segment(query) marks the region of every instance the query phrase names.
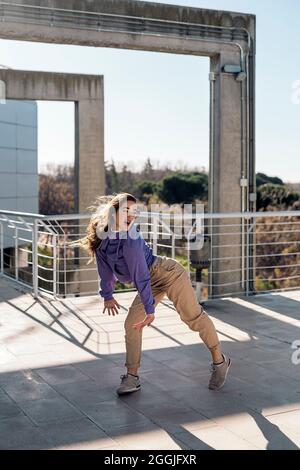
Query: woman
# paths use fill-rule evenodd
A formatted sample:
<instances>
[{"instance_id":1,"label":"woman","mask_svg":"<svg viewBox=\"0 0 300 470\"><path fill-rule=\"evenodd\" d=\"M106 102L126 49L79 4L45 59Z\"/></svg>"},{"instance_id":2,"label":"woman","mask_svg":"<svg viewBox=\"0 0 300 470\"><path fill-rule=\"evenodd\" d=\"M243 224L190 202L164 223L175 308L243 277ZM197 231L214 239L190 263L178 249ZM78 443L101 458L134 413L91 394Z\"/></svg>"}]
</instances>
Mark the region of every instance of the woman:
<instances>
[{"instance_id":1,"label":"woman","mask_svg":"<svg viewBox=\"0 0 300 470\"><path fill-rule=\"evenodd\" d=\"M154 255L151 248L141 235L134 222L137 216L137 200L133 195L126 193L120 193L113 196L103 196L98 198L99 204L98 208L92 216L87 231L87 236L79 241L81 246L85 247L96 261L100 280L99 294L104 298L104 310L110 315L118 314L119 305L113 294L115 282L118 280L128 283L132 281L138 292L129 309L125 324L126 361L127 373L121 376L121 383L117 391L118 395L134 392L141 388L138 372L141 363L142 331L145 326L149 326L155 320L155 308L165 295L172 301L182 321L188 325L193 331L197 331L210 352L212 357L211 377L209 383L209 389L214 390L220 389L224 385L231 360L222 353L219 340L213 322L199 304L188 274L181 264L174 259L164 256Z\"/></svg>"}]
</instances>

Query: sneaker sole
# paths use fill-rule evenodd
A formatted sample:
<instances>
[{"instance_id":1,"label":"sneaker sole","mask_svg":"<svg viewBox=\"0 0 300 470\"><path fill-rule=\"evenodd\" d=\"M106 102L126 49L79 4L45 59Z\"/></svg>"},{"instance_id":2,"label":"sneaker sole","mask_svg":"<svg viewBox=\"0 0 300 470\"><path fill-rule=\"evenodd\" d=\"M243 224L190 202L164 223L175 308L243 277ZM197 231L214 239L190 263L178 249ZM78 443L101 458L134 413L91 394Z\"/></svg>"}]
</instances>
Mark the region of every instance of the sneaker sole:
<instances>
[{"instance_id":1,"label":"sneaker sole","mask_svg":"<svg viewBox=\"0 0 300 470\"><path fill-rule=\"evenodd\" d=\"M139 386L133 389L131 389L124 391L117 391L117 393L120 397L120 395L124 395L138 391L141 389L141 386Z\"/></svg>"},{"instance_id":2,"label":"sneaker sole","mask_svg":"<svg viewBox=\"0 0 300 470\"><path fill-rule=\"evenodd\" d=\"M232 361L230 357L229 359L228 366L226 371L223 383L218 387L212 388L209 387L210 390L220 390L224 385L226 381L227 375L230 367L232 363Z\"/></svg>"}]
</instances>

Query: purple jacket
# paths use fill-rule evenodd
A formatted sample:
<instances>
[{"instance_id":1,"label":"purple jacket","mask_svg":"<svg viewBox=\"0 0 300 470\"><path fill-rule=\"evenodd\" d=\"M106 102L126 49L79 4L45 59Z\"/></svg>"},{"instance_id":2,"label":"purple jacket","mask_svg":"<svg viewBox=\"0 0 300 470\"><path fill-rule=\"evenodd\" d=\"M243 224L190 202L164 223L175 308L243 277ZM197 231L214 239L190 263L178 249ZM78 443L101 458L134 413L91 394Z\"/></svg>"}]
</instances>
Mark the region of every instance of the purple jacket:
<instances>
[{"instance_id":1,"label":"purple jacket","mask_svg":"<svg viewBox=\"0 0 300 470\"><path fill-rule=\"evenodd\" d=\"M126 283L133 283L138 291L147 314L155 313L154 305L155 301L152 292L150 281L150 273L149 269L156 257L153 253L151 248L141 234L134 223L128 231L108 232L110 236L112 233L115 238L108 236L102 240L100 245L96 251L96 257L97 267L100 279L99 294L106 300L112 299L114 287L117 280Z\"/></svg>"}]
</instances>

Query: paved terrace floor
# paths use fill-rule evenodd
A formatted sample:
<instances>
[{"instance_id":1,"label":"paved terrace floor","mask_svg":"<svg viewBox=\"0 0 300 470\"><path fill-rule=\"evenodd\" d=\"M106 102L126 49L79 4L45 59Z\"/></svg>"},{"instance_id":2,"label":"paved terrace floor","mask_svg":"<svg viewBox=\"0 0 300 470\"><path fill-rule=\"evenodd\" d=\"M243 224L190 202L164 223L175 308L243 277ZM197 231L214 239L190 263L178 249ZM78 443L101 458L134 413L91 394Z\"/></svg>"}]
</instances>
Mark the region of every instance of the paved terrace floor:
<instances>
[{"instance_id":1,"label":"paved terrace floor","mask_svg":"<svg viewBox=\"0 0 300 470\"><path fill-rule=\"evenodd\" d=\"M111 317L102 314L102 302L98 296L57 301L35 300L30 293L23 291L12 282L2 279L0 283L0 449L192 449L298 449L300 445L300 366L292 363L292 342L300 339L300 292L213 301L206 305L206 309L213 319L222 340L225 352L231 355L233 363L227 383L220 392L212 392L207 389L210 356L197 335L181 322L171 303L165 298L158 308L155 324L144 330L142 378L142 390L124 398L117 397L115 390L119 383L119 377L124 371L124 346L123 325L128 307L135 293L118 294L117 298L123 308L119 316Z\"/></svg>"}]
</instances>

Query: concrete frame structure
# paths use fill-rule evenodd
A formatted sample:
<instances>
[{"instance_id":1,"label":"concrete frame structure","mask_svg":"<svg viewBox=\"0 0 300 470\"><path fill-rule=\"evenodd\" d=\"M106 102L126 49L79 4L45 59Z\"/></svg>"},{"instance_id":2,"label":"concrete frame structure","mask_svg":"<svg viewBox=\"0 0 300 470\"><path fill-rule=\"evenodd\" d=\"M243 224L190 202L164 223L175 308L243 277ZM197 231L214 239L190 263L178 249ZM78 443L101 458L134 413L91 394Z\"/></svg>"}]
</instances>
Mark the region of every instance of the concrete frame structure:
<instances>
[{"instance_id":1,"label":"concrete frame structure","mask_svg":"<svg viewBox=\"0 0 300 470\"><path fill-rule=\"evenodd\" d=\"M98 47L109 47L210 57L210 168L209 211L214 212L242 212L255 210L255 61L256 19L254 15L239 13L129 0L104 0L98 1L81 0L18 0L18 6L12 1L0 2L0 38L66 44L75 44ZM218 289L222 282L222 270L230 271L238 291L249 289L244 282L250 267L244 265L245 254L250 250L249 238L247 234L248 227L242 224L242 234L237 227L234 246L222 248L222 237L214 237L214 258L218 258L211 270L211 294L218 295ZM226 287L222 288L220 293L226 293Z\"/></svg>"},{"instance_id":2,"label":"concrete frame structure","mask_svg":"<svg viewBox=\"0 0 300 470\"><path fill-rule=\"evenodd\" d=\"M0 80L5 83L6 99L25 100L70 101L75 102L75 185L78 189L75 193L75 204L76 212L87 212L87 206L91 204L96 196L105 192L104 156L104 102L103 77L94 75L71 74L7 69L1 69L0 74Z\"/></svg>"}]
</instances>

